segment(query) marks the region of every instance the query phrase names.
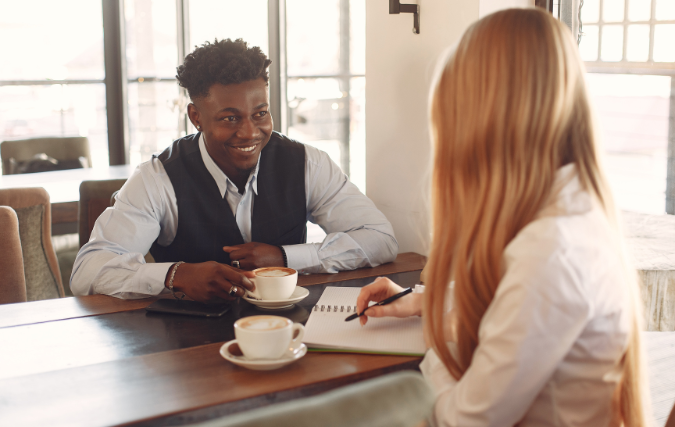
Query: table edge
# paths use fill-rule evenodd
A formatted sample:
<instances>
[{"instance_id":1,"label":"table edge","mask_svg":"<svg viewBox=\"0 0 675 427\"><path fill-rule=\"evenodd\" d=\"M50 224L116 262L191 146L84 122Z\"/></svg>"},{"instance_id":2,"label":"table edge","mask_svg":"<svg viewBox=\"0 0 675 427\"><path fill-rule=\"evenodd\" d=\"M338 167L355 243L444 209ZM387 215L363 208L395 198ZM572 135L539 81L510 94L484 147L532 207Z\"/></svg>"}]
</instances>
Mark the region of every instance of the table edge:
<instances>
[{"instance_id":1,"label":"table edge","mask_svg":"<svg viewBox=\"0 0 675 427\"><path fill-rule=\"evenodd\" d=\"M105 295L91 295L30 302L0 305L0 328L13 327L83 317L87 317L143 309L158 299L158 297L130 300L125 300ZM395 261L375 267L341 272L334 274L316 274L300 276L298 282L298 286L308 286L392 274L421 270L427 261L425 256L412 252L398 254Z\"/></svg>"}]
</instances>

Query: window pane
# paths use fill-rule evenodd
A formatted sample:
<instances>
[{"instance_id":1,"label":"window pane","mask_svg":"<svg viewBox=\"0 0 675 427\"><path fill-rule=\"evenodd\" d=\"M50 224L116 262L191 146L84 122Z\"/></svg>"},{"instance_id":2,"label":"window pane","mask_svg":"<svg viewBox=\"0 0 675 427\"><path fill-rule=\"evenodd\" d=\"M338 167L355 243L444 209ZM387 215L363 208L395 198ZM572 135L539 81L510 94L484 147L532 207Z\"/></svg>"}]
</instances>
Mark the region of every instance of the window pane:
<instances>
[{"instance_id":1,"label":"window pane","mask_svg":"<svg viewBox=\"0 0 675 427\"><path fill-rule=\"evenodd\" d=\"M630 0L629 7L629 19L632 21L646 21L650 20L651 12L651 0Z\"/></svg>"},{"instance_id":2,"label":"window pane","mask_svg":"<svg viewBox=\"0 0 675 427\"><path fill-rule=\"evenodd\" d=\"M298 79L288 78L288 94L289 118L288 135L292 138L316 147L328 153L331 158L336 164L341 165L342 145L345 129L345 122L348 118L349 108L340 87L338 79L328 78L310 78Z\"/></svg>"},{"instance_id":3,"label":"window pane","mask_svg":"<svg viewBox=\"0 0 675 427\"><path fill-rule=\"evenodd\" d=\"M623 54L623 26L615 25L605 25L602 30L602 44L601 57L603 61L613 62L614 61L621 61Z\"/></svg>"},{"instance_id":4,"label":"window pane","mask_svg":"<svg viewBox=\"0 0 675 427\"><path fill-rule=\"evenodd\" d=\"M671 24L669 25L655 25L654 48L653 53L654 61L659 62L675 62L675 43L673 42L675 39L675 25Z\"/></svg>"},{"instance_id":5,"label":"window pane","mask_svg":"<svg viewBox=\"0 0 675 427\"><path fill-rule=\"evenodd\" d=\"M642 61L646 62L649 58L649 35L650 29L649 25L630 25L628 28L627 51L627 61Z\"/></svg>"},{"instance_id":6,"label":"window pane","mask_svg":"<svg viewBox=\"0 0 675 427\"><path fill-rule=\"evenodd\" d=\"M366 77L357 77L351 79L350 102L350 179L365 195L366 189L366 154L365 131L365 105L366 101L365 96Z\"/></svg>"},{"instance_id":7,"label":"window pane","mask_svg":"<svg viewBox=\"0 0 675 427\"><path fill-rule=\"evenodd\" d=\"M141 77L167 77L172 78L176 75L177 59L177 36L176 7L175 0L127 0L125 4L126 36L127 74L130 79Z\"/></svg>"},{"instance_id":8,"label":"window pane","mask_svg":"<svg viewBox=\"0 0 675 427\"><path fill-rule=\"evenodd\" d=\"M590 96L599 120L601 136L605 151L605 165L618 207L625 210L659 214L665 213L665 196L667 160L670 78L665 76L612 75L596 74L588 74L587 78Z\"/></svg>"},{"instance_id":9,"label":"window pane","mask_svg":"<svg viewBox=\"0 0 675 427\"><path fill-rule=\"evenodd\" d=\"M338 0L287 0L286 4L287 30L287 68L289 76L339 74L340 63L340 12Z\"/></svg>"},{"instance_id":10,"label":"window pane","mask_svg":"<svg viewBox=\"0 0 675 427\"><path fill-rule=\"evenodd\" d=\"M130 164L137 164L149 160L154 153L162 150L178 137L178 124L180 109L178 99L179 93L177 83L173 82L154 82L130 83L128 87L130 142Z\"/></svg>"},{"instance_id":11,"label":"window pane","mask_svg":"<svg viewBox=\"0 0 675 427\"><path fill-rule=\"evenodd\" d=\"M584 25L581 40L579 47L582 60L587 61L598 61L598 26L588 26Z\"/></svg>"},{"instance_id":12,"label":"window pane","mask_svg":"<svg viewBox=\"0 0 675 427\"><path fill-rule=\"evenodd\" d=\"M365 4L365 0L350 0L350 66L352 74L365 74Z\"/></svg>"},{"instance_id":13,"label":"window pane","mask_svg":"<svg viewBox=\"0 0 675 427\"><path fill-rule=\"evenodd\" d=\"M190 35L190 46L199 46L208 41L212 43L215 38L222 39L229 38L233 40L241 38L248 43L249 47L258 45L267 55L268 51L268 15L267 0L189 0Z\"/></svg>"},{"instance_id":14,"label":"window pane","mask_svg":"<svg viewBox=\"0 0 675 427\"><path fill-rule=\"evenodd\" d=\"M0 80L90 79L104 79L102 18L100 1L82 0L33 0L31 1L4 1L0 3L0 45Z\"/></svg>"},{"instance_id":15,"label":"window pane","mask_svg":"<svg viewBox=\"0 0 675 427\"><path fill-rule=\"evenodd\" d=\"M0 140L20 139L43 136L88 136L94 168L108 166L107 122L105 103L105 84L69 84L65 85L0 86Z\"/></svg>"},{"instance_id":16,"label":"window pane","mask_svg":"<svg viewBox=\"0 0 675 427\"><path fill-rule=\"evenodd\" d=\"M603 18L604 22L619 22L623 21L624 17L625 4L623 0L603 0Z\"/></svg>"},{"instance_id":17,"label":"window pane","mask_svg":"<svg viewBox=\"0 0 675 427\"><path fill-rule=\"evenodd\" d=\"M600 4L599 0L588 0L584 2L583 6L581 9L581 19L584 24L584 28L586 23L593 23L598 22L599 18L599 4Z\"/></svg>"},{"instance_id":18,"label":"window pane","mask_svg":"<svg viewBox=\"0 0 675 427\"><path fill-rule=\"evenodd\" d=\"M675 1L671 0L656 0L656 5L655 18L658 20L675 20Z\"/></svg>"}]
</instances>

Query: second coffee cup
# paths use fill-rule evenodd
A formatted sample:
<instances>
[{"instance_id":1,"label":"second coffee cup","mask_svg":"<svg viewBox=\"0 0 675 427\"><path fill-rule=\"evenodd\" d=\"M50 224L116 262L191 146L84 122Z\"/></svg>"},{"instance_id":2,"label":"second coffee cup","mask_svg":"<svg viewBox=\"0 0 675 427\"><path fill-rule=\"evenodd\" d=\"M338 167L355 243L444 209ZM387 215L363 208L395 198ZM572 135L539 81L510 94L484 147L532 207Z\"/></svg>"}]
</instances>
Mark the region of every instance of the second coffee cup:
<instances>
[{"instance_id":1,"label":"second coffee cup","mask_svg":"<svg viewBox=\"0 0 675 427\"><path fill-rule=\"evenodd\" d=\"M285 317L266 315L243 317L234 323L235 336L240 349L246 358L251 360L270 359L278 359L286 354L291 350L297 349L301 345L305 327L298 323L294 323Z\"/></svg>"},{"instance_id":2,"label":"second coffee cup","mask_svg":"<svg viewBox=\"0 0 675 427\"><path fill-rule=\"evenodd\" d=\"M285 267L264 267L253 270L256 276L251 279L255 285L255 291L246 293L251 297L262 300L284 300L289 298L294 291L297 283L298 274L296 270Z\"/></svg>"}]
</instances>

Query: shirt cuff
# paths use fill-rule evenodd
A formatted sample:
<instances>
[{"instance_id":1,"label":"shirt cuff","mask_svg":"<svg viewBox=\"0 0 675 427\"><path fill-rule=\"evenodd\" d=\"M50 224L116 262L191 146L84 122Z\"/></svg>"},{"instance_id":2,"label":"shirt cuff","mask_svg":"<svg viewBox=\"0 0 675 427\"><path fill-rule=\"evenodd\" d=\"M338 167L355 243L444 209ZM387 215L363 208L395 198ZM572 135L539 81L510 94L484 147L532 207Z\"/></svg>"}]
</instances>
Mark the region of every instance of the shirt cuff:
<instances>
[{"instance_id":1,"label":"shirt cuff","mask_svg":"<svg viewBox=\"0 0 675 427\"><path fill-rule=\"evenodd\" d=\"M135 276L135 289L137 289L139 293L154 295L158 295L166 289L165 284L166 276L170 267L175 263L146 263L140 266Z\"/></svg>"},{"instance_id":2,"label":"shirt cuff","mask_svg":"<svg viewBox=\"0 0 675 427\"><path fill-rule=\"evenodd\" d=\"M288 267L296 270L300 273L311 273L313 269L321 265L318 254L318 247L314 244L303 244L282 246L285 252L286 252Z\"/></svg>"}]
</instances>

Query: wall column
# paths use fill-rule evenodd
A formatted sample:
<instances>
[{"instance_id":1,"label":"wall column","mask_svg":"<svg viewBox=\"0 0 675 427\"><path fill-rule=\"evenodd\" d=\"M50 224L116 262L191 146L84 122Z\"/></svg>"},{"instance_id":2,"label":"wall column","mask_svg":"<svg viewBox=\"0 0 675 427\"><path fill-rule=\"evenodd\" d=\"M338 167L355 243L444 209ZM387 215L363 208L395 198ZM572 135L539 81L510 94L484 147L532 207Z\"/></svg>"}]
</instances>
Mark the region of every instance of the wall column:
<instances>
[{"instance_id":1,"label":"wall column","mask_svg":"<svg viewBox=\"0 0 675 427\"><path fill-rule=\"evenodd\" d=\"M667 166L667 177L666 200L666 214L675 214L675 76L671 76L671 87L669 113L668 153Z\"/></svg>"},{"instance_id":2,"label":"wall column","mask_svg":"<svg viewBox=\"0 0 675 427\"><path fill-rule=\"evenodd\" d=\"M412 34L413 18L411 14L388 15L388 1L366 1L366 183L367 194L392 223L402 253L412 251L427 255L430 241L429 218L429 181L431 169L431 148L428 127L428 97L438 57L457 41L467 27L480 17L506 7L533 6L535 0L424 0L420 2L421 34ZM402 3L414 3L414 0L406 0Z\"/></svg>"}]
</instances>

